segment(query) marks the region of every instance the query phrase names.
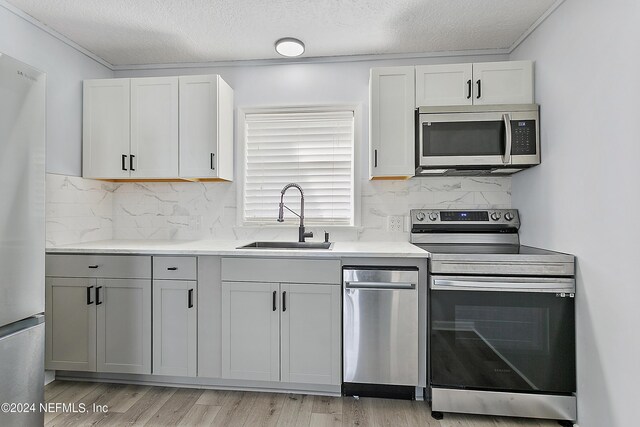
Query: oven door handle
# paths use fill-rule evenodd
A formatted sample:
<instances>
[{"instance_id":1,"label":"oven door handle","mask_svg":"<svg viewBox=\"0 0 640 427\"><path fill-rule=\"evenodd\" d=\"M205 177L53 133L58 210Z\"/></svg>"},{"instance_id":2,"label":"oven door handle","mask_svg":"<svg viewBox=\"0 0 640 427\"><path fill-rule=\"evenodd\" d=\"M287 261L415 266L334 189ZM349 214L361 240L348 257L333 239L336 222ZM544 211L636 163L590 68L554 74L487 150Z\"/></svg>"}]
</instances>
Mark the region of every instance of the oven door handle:
<instances>
[{"instance_id":1,"label":"oven door handle","mask_svg":"<svg viewBox=\"0 0 640 427\"><path fill-rule=\"evenodd\" d=\"M562 293L575 294L575 286L573 283L553 282L538 282L534 281L520 282L498 281L476 281L448 279L434 279L430 287L433 290L473 291L518 292L555 293Z\"/></svg>"},{"instance_id":2,"label":"oven door handle","mask_svg":"<svg viewBox=\"0 0 640 427\"><path fill-rule=\"evenodd\" d=\"M512 138L511 117L512 116L508 113L503 114L503 119L505 126L505 149L503 157L503 162L505 166L511 163Z\"/></svg>"}]
</instances>

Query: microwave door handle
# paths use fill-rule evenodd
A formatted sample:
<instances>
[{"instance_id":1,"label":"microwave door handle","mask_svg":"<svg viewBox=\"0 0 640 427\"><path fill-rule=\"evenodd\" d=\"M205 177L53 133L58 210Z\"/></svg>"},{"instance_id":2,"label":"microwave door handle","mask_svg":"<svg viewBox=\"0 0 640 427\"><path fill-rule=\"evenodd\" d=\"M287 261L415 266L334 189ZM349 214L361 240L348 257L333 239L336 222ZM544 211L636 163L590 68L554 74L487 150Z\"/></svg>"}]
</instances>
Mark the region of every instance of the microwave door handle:
<instances>
[{"instance_id":1,"label":"microwave door handle","mask_svg":"<svg viewBox=\"0 0 640 427\"><path fill-rule=\"evenodd\" d=\"M503 162L505 166L511 163L512 138L511 119L511 115L506 112L503 116L503 120L505 124L505 140L506 142L505 147L505 151L503 157Z\"/></svg>"}]
</instances>

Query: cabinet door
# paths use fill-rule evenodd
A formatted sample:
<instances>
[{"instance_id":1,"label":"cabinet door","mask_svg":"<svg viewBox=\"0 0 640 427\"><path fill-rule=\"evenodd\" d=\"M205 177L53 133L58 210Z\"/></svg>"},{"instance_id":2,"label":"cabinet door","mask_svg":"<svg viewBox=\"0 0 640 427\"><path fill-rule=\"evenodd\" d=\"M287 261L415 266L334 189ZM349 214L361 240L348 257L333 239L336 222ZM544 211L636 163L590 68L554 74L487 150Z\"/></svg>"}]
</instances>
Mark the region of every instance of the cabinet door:
<instances>
[{"instance_id":1,"label":"cabinet door","mask_svg":"<svg viewBox=\"0 0 640 427\"><path fill-rule=\"evenodd\" d=\"M502 62L480 63L473 64L474 96L473 101L475 105L504 104L529 104L534 103L533 61L504 61Z\"/></svg>"},{"instance_id":2,"label":"cabinet door","mask_svg":"<svg viewBox=\"0 0 640 427\"><path fill-rule=\"evenodd\" d=\"M415 129L414 125L415 107L415 67L371 68L370 83L370 178L405 177L415 175Z\"/></svg>"},{"instance_id":3,"label":"cabinet door","mask_svg":"<svg viewBox=\"0 0 640 427\"><path fill-rule=\"evenodd\" d=\"M197 332L196 327L197 310L196 305L197 298L195 281L154 280L153 284L153 373L163 375L190 376L194 377L196 373Z\"/></svg>"},{"instance_id":4,"label":"cabinet door","mask_svg":"<svg viewBox=\"0 0 640 427\"><path fill-rule=\"evenodd\" d=\"M83 177L87 178L110 179L118 179L129 178L130 130L130 79L101 79L99 80L84 80L83 89Z\"/></svg>"},{"instance_id":5,"label":"cabinet door","mask_svg":"<svg viewBox=\"0 0 640 427\"><path fill-rule=\"evenodd\" d=\"M180 140L180 177L189 178L195 178L216 177L218 168L218 75L207 75L205 76L179 76L180 108L179 118Z\"/></svg>"},{"instance_id":6,"label":"cabinet door","mask_svg":"<svg viewBox=\"0 0 640 427\"><path fill-rule=\"evenodd\" d=\"M96 279L82 278L46 278L46 306L45 310L46 342L46 350L45 365L48 370L96 371L96 314L95 297Z\"/></svg>"},{"instance_id":7,"label":"cabinet door","mask_svg":"<svg viewBox=\"0 0 640 427\"><path fill-rule=\"evenodd\" d=\"M340 330L341 308L341 285L281 284L281 378L283 382L339 385L341 381L341 339Z\"/></svg>"},{"instance_id":8,"label":"cabinet door","mask_svg":"<svg viewBox=\"0 0 640 427\"><path fill-rule=\"evenodd\" d=\"M232 379L271 381L279 381L279 315L278 311L279 301L278 297L279 285L272 283L258 283L222 282L222 377Z\"/></svg>"},{"instance_id":9,"label":"cabinet door","mask_svg":"<svg viewBox=\"0 0 640 427\"><path fill-rule=\"evenodd\" d=\"M465 105L472 105L472 64L452 64L436 65L416 66L416 106L442 106Z\"/></svg>"},{"instance_id":10,"label":"cabinet door","mask_svg":"<svg viewBox=\"0 0 640 427\"><path fill-rule=\"evenodd\" d=\"M131 79L131 155L134 159L130 162L131 170L131 177L139 179L151 179L174 178L178 177L178 77L163 77L161 78L143 78Z\"/></svg>"},{"instance_id":11,"label":"cabinet door","mask_svg":"<svg viewBox=\"0 0 640 427\"><path fill-rule=\"evenodd\" d=\"M98 279L96 299L97 311L97 372L106 372L151 374L151 279Z\"/></svg>"}]
</instances>

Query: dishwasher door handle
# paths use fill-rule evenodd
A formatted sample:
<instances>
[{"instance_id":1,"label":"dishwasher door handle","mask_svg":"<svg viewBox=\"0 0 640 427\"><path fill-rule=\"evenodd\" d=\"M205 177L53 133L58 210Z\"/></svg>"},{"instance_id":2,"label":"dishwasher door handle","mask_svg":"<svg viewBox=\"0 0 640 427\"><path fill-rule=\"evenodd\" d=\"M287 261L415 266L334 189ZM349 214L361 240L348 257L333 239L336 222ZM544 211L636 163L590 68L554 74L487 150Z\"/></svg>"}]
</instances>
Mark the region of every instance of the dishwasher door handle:
<instances>
[{"instance_id":1,"label":"dishwasher door handle","mask_svg":"<svg viewBox=\"0 0 640 427\"><path fill-rule=\"evenodd\" d=\"M400 290L410 290L415 289L415 284L411 283L389 282L377 282L355 281L346 281L345 285L347 289L377 289Z\"/></svg>"}]
</instances>

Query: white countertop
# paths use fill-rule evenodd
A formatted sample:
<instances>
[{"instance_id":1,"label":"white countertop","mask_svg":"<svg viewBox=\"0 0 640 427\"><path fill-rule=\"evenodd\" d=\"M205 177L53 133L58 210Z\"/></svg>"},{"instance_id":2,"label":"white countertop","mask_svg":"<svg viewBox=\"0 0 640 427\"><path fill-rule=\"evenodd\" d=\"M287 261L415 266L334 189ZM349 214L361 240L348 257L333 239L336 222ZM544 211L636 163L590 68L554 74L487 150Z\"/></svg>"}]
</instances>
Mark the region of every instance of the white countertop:
<instances>
[{"instance_id":1,"label":"white countertop","mask_svg":"<svg viewBox=\"0 0 640 427\"><path fill-rule=\"evenodd\" d=\"M154 240L105 240L85 243L72 244L46 248L47 253L102 254L186 255L250 256L275 257L323 257L328 258L357 257L428 258L429 253L407 242L369 241L343 242L335 242L331 250L315 249L238 249L238 247L251 243L251 241L235 240L230 241L214 240L180 241Z\"/></svg>"}]
</instances>

